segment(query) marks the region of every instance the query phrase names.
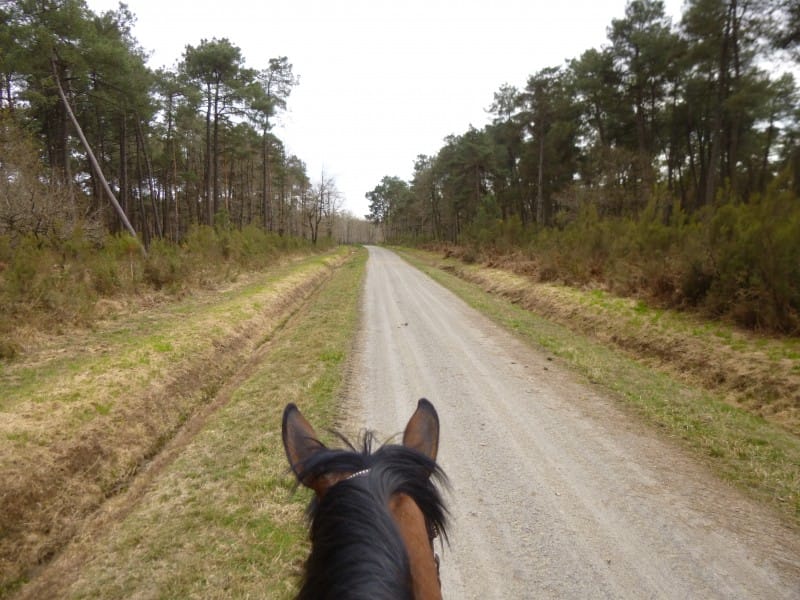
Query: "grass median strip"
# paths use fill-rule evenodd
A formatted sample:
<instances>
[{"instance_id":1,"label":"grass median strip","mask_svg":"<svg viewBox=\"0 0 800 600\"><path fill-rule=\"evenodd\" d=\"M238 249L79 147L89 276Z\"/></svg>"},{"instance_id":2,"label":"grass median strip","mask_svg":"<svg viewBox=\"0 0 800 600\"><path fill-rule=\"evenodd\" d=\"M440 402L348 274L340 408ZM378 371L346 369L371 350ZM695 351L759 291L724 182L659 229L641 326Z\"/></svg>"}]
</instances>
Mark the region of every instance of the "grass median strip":
<instances>
[{"instance_id":1,"label":"grass median strip","mask_svg":"<svg viewBox=\"0 0 800 600\"><path fill-rule=\"evenodd\" d=\"M345 364L357 324L359 299L367 253L361 249L332 276L268 343L245 379L231 391L229 401L209 418L176 459L158 475L137 505L92 545L91 557L81 565L79 577L64 590L57 560L50 571L22 591L32 599L48 591L58 597L146 598L289 598L296 592L295 581L307 549L303 509L309 497L303 489L293 494L280 434L281 414L286 402L296 402L310 418L326 427L334 426Z\"/></svg>"},{"instance_id":2,"label":"grass median strip","mask_svg":"<svg viewBox=\"0 0 800 600\"><path fill-rule=\"evenodd\" d=\"M755 496L774 505L796 525L800 525L800 437L745 409L729 404L722 395L685 382L669 373L649 366L597 340L558 324L442 269L440 259L432 253L401 251L402 256L471 305L530 344L548 350L568 364L590 382L610 390L634 413L692 450L706 461L716 473L746 489ZM571 308L577 311L580 303L576 302Z\"/></svg>"}]
</instances>

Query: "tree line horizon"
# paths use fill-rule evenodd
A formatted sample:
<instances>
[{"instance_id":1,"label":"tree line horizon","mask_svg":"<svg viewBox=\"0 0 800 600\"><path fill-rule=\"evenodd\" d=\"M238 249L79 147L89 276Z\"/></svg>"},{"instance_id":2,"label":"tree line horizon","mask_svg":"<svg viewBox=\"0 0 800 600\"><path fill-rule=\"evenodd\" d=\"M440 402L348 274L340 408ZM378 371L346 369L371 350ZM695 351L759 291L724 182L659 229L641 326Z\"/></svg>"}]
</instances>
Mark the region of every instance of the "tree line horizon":
<instances>
[{"instance_id":1,"label":"tree line horizon","mask_svg":"<svg viewBox=\"0 0 800 600\"><path fill-rule=\"evenodd\" d=\"M768 184L787 169L798 192L800 121L797 82L789 70L800 71L800 6L787 0L687 0L681 20L676 25L666 14L662 0L634 0L627 3L624 17L611 20L606 46L590 49L558 66L544 68L528 77L524 90L504 83L494 95L489 126L446 137L437 155L418 155L410 182L389 174L365 197L370 201L368 219L385 226L389 238L395 233L418 235L423 230L434 239L457 241L467 223L484 210L505 220L516 215L524 225L554 226L560 211L576 211L580 204L591 203L603 214L618 215L641 211L655 195L679 200L682 209L693 212L717 200L719 194L742 201L766 190ZM776 75L765 68L764 61L779 59L787 71Z\"/></svg>"},{"instance_id":2,"label":"tree line horizon","mask_svg":"<svg viewBox=\"0 0 800 600\"><path fill-rule=\"evenodd\" d=\"M608 28L608 43L531 75L523 89L503 84L494 95L491 124L447 137L435 156L418 155L410 182L388 175L368 194L369 219L388 241L455 243L472 259L482 253L517 253L540 278L578 284L594 282L620 293L648 294L670 305L700 307L714 315L729 315L745 325L800 332L800 105L795 77L767 68L777 62L796 72L800 61L800 4L793 0L688 0L677 24L667 17L661 0L632 0ZM254 227L270 235L307 237L313 243L343 227L345 242L375 241L373 228L352 216L339 214L341 198L331 177L312 182L300 157L289 155L271 127L298 82L287 56L271 57L257 69L247 65L238 46L223 37L189 44L174 67L151 70L132 32L134 16L125 5L96 15L83 0L21 0L0 5L0 193L0 266L10 263L26 238L62 253L64 241L81 234L101 248L105 236L123 231L123 220L111 210L110 190L145 247L155 240L183 243L199 227L243 230ZM90 147L100 168L91 167Z\"/></svg>"},{"instance_id":3,"label":"tree line horizon","mask_svg":"<svg viewBox=\"0 0 800 600\"><path fill-rule=\"evenodd\" d=\"M388 174L365 196L370 203L367 218L381 227L387 240L410 243L436 242L460 245L468 257L515 253L539 278L581 285L594 282L620 293L651 296L671 306L701 306L713 315L731 315L742 324L794 332L800 331L800 102L796 80L790 71L800 72L800 4L792 0L686 0L680 20L673 24L660 0L629 0L623 18L613 19L607 29L607 43L529 76L523 89L503 84L494 95L489 125L447 137L436 155L417 155L410 181Z\"/></svg>"},{"instance_id":4,"label":"tree line horizon","mask_svg":"<svg viewBox=\"0 0 800 600\"><path fill-rule=\"evenodd\" d=\"M270 58L255 69L247 64L240 48L226 38L201 39L198 44L187 44L181 57L172 67L148 68L145 53L131 32L135 17L126 5L97 14L82 0L24 0L0 5L0 131L4 160L0 160L10 201L0 212L0 234L48 236L65 223L92 221L114 232L122 230L119 218L111 210L101 182L104 178L144 244L157 237L179 242L193 225L213 226L218 219L238 228L253 224L279 235L307 236L315 242L319 235L330 235L343 201L334 179L324 173L313 182L301 158L287 153L284 143L273 132L274 119L284 108L299 79L286 55ZM90 163L87 149L78 140L82 134L97 157L102 176ZM58 85L64 88L66 100L59 99ZM77 123L69 122L70 108Z\"/></svg>"}]
</instances>

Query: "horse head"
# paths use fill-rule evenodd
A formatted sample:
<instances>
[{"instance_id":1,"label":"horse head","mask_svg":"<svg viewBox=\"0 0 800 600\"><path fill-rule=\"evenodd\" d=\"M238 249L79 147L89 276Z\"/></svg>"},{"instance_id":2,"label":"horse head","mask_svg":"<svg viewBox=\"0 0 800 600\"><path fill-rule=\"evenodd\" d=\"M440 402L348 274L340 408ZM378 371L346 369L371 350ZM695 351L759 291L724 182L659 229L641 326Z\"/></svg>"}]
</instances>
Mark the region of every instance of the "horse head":
<instances>
[{"instance_id":1,"label":"horse head","mask_svg":"<svg viewBox=\"0 0 800 600\"><path fill-rule=\"evenodd\" d=\"M294 404L287 405L283 416L282 435L288 461L298 481L315 492L309 511L311 550L306 566L299 598L441 598L437 558L432 541L440 532L445 535L445 508L435 482L446 483L444 474L436 463L439 438L439 420L433 404L422 398L404 430L402 445L386 444L372 452L373 434L366 432L359 452L347 440L348 449L330 449L321 442L313 428Z\"/></svg>"}]
</instances>

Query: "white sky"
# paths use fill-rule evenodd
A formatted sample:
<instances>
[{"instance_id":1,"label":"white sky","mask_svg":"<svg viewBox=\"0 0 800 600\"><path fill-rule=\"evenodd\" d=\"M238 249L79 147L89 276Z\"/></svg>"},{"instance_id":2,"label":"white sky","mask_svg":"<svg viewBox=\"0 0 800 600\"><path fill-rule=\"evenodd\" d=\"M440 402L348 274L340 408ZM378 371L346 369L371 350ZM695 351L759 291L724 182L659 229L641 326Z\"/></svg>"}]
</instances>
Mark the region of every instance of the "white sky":
<instances>
[{"instance_id":1,"label":"white sky","mask_svg":"<svg viewBox=\"0 0 800 600\"><path fill-rule=\"evenodd\" d=\"M345 199L344 208L362 218L368 210L364 194L374 188L385 174L410 179L417 154L436 154L447 135L464 133L470 125L481 129L491 118L486 112L502 83L524 87L528 76L547 66L557 66L591 48L606 44L606 31L612 19L624 16L626 0L402 0L231 0L217 1L128 0L127 4L138 19L133 33L144 49L151 53L150 67L171 66L180 60L186 44L197 45L202 38L225 37L241 48L247 67L265 69L270 58L286 55L301 80L288 100L288 111L281 116L276 132L291 152L306 163L312 182L319 180L322 171L334 178ZM95 13L118 7L117 0L86 0ZM683 0L666 0L667 14L679 21Z\"/></svg>"}]
</instances>

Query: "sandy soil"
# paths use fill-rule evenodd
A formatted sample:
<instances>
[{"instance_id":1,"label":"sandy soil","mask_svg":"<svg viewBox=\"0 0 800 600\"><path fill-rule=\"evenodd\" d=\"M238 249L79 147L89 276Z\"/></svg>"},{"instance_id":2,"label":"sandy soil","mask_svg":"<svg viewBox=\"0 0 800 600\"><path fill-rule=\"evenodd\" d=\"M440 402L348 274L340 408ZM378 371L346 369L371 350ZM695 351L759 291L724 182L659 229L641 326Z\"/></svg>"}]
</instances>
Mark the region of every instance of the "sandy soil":
<instances>
[{"instance_id":1,"label":"sandy soil","mask_svg":"<svg viewBox=\"0 0 800 600\"><path fill-rule=\"evenodd\" d=\"M583 384L544 353L532 351L386 249L370 248L363 325L354 366L353 409L362 415L358 420L386 436L400 432L420 397L430 398L439 412L442 428L439 461L452 481L449 503L451 513L450 544L442 556L443 591L446 598L798 598L800 594L800 537L770 512L718 479L667 440L637 424L599 392Z\"/></svg>"}]
</instances>

